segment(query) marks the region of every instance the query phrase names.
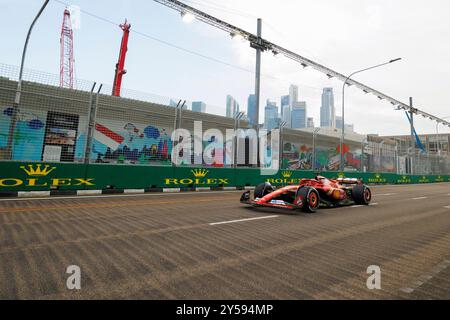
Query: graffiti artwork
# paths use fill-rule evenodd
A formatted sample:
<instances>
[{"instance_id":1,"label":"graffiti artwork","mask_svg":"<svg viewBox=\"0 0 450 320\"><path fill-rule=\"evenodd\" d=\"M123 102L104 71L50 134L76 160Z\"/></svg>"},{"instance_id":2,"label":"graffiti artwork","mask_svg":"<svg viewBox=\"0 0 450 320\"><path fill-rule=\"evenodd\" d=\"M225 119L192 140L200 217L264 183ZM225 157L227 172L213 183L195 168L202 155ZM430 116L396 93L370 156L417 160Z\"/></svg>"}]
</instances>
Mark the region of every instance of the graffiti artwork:
<instances>
[{"instance_id":1,"label":"graffiti artwork","mask_svg":"<svg viewBox=\"0 0 450 320\"><path fill-rule=\"evenodd\" d=\"M42 149L45 132L46 112L31 110L25 110L17 109L17 121L13 135L12 154L12 160L20 160L41 161ZM0 159L4 159L8 157L6 153L8 145L10 127L14 110L12 107L8 106L1 109L0 120Z\"/></svg>"},{"instance_id":2,"label":"graffiti artwork","mask_svg":"<svg viewBox=\"0 0 450 320\"><path fill-rule=\"evenodd\" d=\"M157 163L159 164L170 163L170 157L172 146L171 136L166 131L166 129L153 126L128 122L120 123L116 121L98 119L93 136L92 150L90 156L91 162L102 163L115 163L144 164ZM80 134L77 145L84 146L86 138L85 134ZM80 147L76 152L76 158L82 158L84 154L84 149Z\"/></svg>"},{"instance_id":3,"label":"graffiti artwork","mask_svg":"<svg viewBox=\"0 0 450 320\"><path fill-rule=\"evenodd\" d=\"M303 144L297 144L289 142L285 142L283 148L282 168L290 170L312 170L313 166L312 163L314 158L313 155L313 147ZM340 147L339 145L334 148L325 148L320 146L316 147L315 164L314 168L323 171L330 171L339 170L340 164ZM347 170L356 170L360 169L361 163L361 153L359 149L355 152L351 152L350 147L344 144L344 153L345 165Z\"/></svg>"}]
</instances>

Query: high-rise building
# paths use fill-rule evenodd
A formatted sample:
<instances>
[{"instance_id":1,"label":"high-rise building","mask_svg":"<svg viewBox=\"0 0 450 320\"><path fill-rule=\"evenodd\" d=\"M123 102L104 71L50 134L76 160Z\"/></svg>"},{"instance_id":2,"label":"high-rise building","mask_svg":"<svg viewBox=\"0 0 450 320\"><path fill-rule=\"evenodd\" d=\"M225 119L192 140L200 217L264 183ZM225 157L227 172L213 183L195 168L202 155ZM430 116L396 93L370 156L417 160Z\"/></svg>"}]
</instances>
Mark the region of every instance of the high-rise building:
<instances>
[{"instance_id":1,"label":"high-rise building","mask_svg":"<svg viewBox=\"0 0 450 320\"><path fill-rule=\"evenodd\" d=\"M315 127L314 123L314 119L312 117L308 117L307 120L307 128L313 128Z\"/></svg>"},{"instance_id":2,"label":"high-rise building","mask_svg":"<svg viewBox=\"0 0 450 320\"><path fill-rule=\"evenodd\" d=\"M264 126L267 130L271 130L277 127L278 127L279 121L278 112L278 108L275 102L270 102L272 101L268 100L265 109L265 117Z\"/></svg>"},{"instance_id":3,"label":"high-rise building","mask_svg":"<svg viewBox=\"0 0 450 320\"><path fill-rule=\"evenodd\" d=\"M323 127L332 127L332 128L336 127L336 121L334 101L334 97L333 88L323 88L322 99L322 104L320 110L320 126Z\"/></svg>"},{"instance_id":4,"label":"high-rise building","mask_svg":"<svg viewBox=\"0 0 450 320\"><path fill-rule=\"evenodd\" d=\"M233 118L239 111L239 105L235 99L230 95L227 95L226 106L226 117L231 117Z\"/></svg>"},{"instance_id":5,"label":"high-rise building","mask_svg":"<svg viewBox=\"0 0 450 320\"><path fill-rule=\"evenodd\" d=\"M345 132L354 132L354 124L345 124Z\"/></svg>"},{"instance_id":6,"label":"high-rise building","mask_svg":"<svg viewBox=\"0 0 450 320\"><path fill-rule=\"evenodd\" d=\"M341 129L342 127L342 117L340 116L336 116L336 127L337 129ZM354 132L354 125L352 124L347 124L346 122L344 130L347 132Z\"/></svg>"},{"instance_id":7,"label":"high-rise building","mask_svg":"<svg viewBox=\"0 0 450 320\"><path fill-rule=\"evenodd\" d=\"M257 124L257 114L258 110L256 108L256 97L254 94L250 94L248 98L247 109L247 115L249 123L249 124L253 126Z\"/></svg>"},{"instance_id":8,"label":"high-rise building","mask_svg":"<svg viewBox=\"0 0 450 320\"><path fill-rule=\"evenodd\" d=\"M296 129L306 128L307 124L307 107L306 102L302 101L297 101L299 102L294 102L293 105L291 113L291 128Z\"/></svg>"},{"instance_id":9,"label":"high-rise building","mask_svg":"<svg viewBox=\"0 0 450 320\"><path fill-rule=\"evenodd\" d=\"M177 102L173 101L175 100L170 99L169 106L172 107L177 107Z\"/></svg>"},{"instance_id":10,"label":"high-rise building","mask_svg":"<svg viewBox=\"0 0 450 320\"><path fill-rule=\"evenodd\" d=\"M291 128L291 109L289 105L285 105L281 108L283 116L282 114L281 119L281 120L286 122L286 126L287 128Z\"/></svg>"},{"instance_id":11,"label":"high-rise building","mask_svg":"<svg viewBox=\"0 0 450 320\"><path fill-rule=\"evenodd\" d=\"M289 104L292 110L292 108L294 103L298 102L298 86L292 85L290 85L289 92Z\"/></svg>"},{"instance_id":12,"label":"high-rise building","mask_svg":"<svg viewBox=\"0 0 450 320\"><path fill-rule=\"evenodd\" d=\"M284 106L289 106L290 104L290 96L288 95L286 95L281 97L280 112L280 117L283 118L284 112Z\"/></svg>"},{"instance_id":13,"label":"high-rise building","mask_svg":"<svg viewBox=\"0 0 450 320\"><path fill-rule=\"evenodd\" d=\"M336 116L335 119L335 127L338 129L342 128L342 117L340 116Z\"/></svg>"},{"instance_id":14,"label":"high-rise building","mask_svg":"<svg viewBox=\"0 0 450 320\"><path fill-rule=\"evenodd\" d=\"M196 102L192 102L192 111L196 112L200 112L205 113L206 109L206 104L204 102L200 101L194 101Z\"/></svg>"}]
</instances>

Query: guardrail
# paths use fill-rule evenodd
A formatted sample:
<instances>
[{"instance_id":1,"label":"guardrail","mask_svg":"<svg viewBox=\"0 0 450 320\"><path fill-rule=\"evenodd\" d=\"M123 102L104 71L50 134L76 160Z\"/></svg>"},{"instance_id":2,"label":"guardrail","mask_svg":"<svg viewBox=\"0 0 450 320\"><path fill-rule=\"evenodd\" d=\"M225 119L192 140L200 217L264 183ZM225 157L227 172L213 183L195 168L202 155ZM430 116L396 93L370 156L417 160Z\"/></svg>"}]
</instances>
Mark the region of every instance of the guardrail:
<instances>
[{"instance_id":1,"label":"guardrail","mask_svg":"<svg viewBox=\"0 0 450 320\"><path fill-rule=\"evenodd\" d=\"M191 189L204 187L215 188L254 186L262 182L267 181L277 186L297 183L303 178L313 178L317 173L312 171L290 170L281 170L274 176L261 176L259 168L223 168L152 166L88 164L56 163L44 163L0 162L0 193L19 191L83 190L126 189L155 189L168 188ZM450 182L450 175L400 175L391 173L329 172L320 173L328 178L347 177L361 178L366 184L401 184Z\"/></svg>"}]
</instances>

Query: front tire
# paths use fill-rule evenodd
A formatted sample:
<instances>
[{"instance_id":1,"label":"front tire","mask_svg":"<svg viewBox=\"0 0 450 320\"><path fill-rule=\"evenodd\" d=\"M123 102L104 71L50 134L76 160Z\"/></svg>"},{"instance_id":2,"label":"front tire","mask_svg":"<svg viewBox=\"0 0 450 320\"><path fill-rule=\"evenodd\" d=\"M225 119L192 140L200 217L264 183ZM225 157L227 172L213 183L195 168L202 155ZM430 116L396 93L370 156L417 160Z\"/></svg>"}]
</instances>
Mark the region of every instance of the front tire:
<instances>
[{"instance_id":1,"label":"front tire","mask_svg":"<svg viewBox=\"0 0 450 320\"><path fill-rule=\"evenodd\" d=\"M267 183L262 183L256 186L255 190L254 191L254 198L262 198L266 195L274 191L274 189L272 185L270 183L266 182Z\"/></svg>"},{"instance_id":2,"label":"front tire","mask_svg":"<svg viewBox=\"0 0 450 320\"><path fill-rule=\"evenodd\" d=\"M300 198L302 203L302 210L303 212L312 213L316 212L319 207L320 203L320 197L318 192L315 188L311 187L302 187L297 190L296 198Z\"/></svg>"},{"instance_id":3,"label":"front tire","mask_svg":"<svg viewBox=\"0 0 450 320\"><path fill-rule=\"evenodd\" d=\"M362 185L357 185L353 187L352 192L352 197L356 204L361 205L369 205L369 204L371 200L372 196L370 188L365 185L360 184Z\"/></svg>"}]
</instances>

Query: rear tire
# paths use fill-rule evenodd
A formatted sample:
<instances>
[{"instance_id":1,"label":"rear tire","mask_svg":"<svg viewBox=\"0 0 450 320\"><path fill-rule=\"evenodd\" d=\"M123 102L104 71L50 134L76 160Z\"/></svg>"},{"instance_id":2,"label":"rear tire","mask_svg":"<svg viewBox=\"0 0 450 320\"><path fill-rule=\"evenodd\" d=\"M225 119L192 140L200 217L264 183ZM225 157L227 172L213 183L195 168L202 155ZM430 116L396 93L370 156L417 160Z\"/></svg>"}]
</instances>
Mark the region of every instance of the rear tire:
<instances>
[{"instance_id":1,"label":"rear tire","mask_svg":"<svg viewBox=\"0 0 450 320\"><path fill-rule=\"evenodd\" d=\"M320 203L320 197L318 192L315 188L311 187L302 187L298 189L296 194L296 198L300 197L302 202L302 210L303 212L312 213L316 212L319 207Z\"/></svg>"},{"instance_id":2,"label":"rear tire","mask_svg":"<svg viewBox=\"0 0 450 320\"><path fill-rule=\"evenodd\" d=\"M270 183L266 182L267 183L262 183L256 186L255 190L254 191L254 198L261 198L270 193L274 191L274 189L272 185Z\"/></svg>"},{"instance_id":3,"label":"rear tire","mask_svg":"<svg viewBox=\"0 0 450 320\"><path fill-rule=\"evenodd\" d=\"M369 205L370 202L372 197L371 190L365 185L360 184L362 185L355 185L352 190L352 197L356 204L361 205Z\"/></svg>"}]
</instances>

